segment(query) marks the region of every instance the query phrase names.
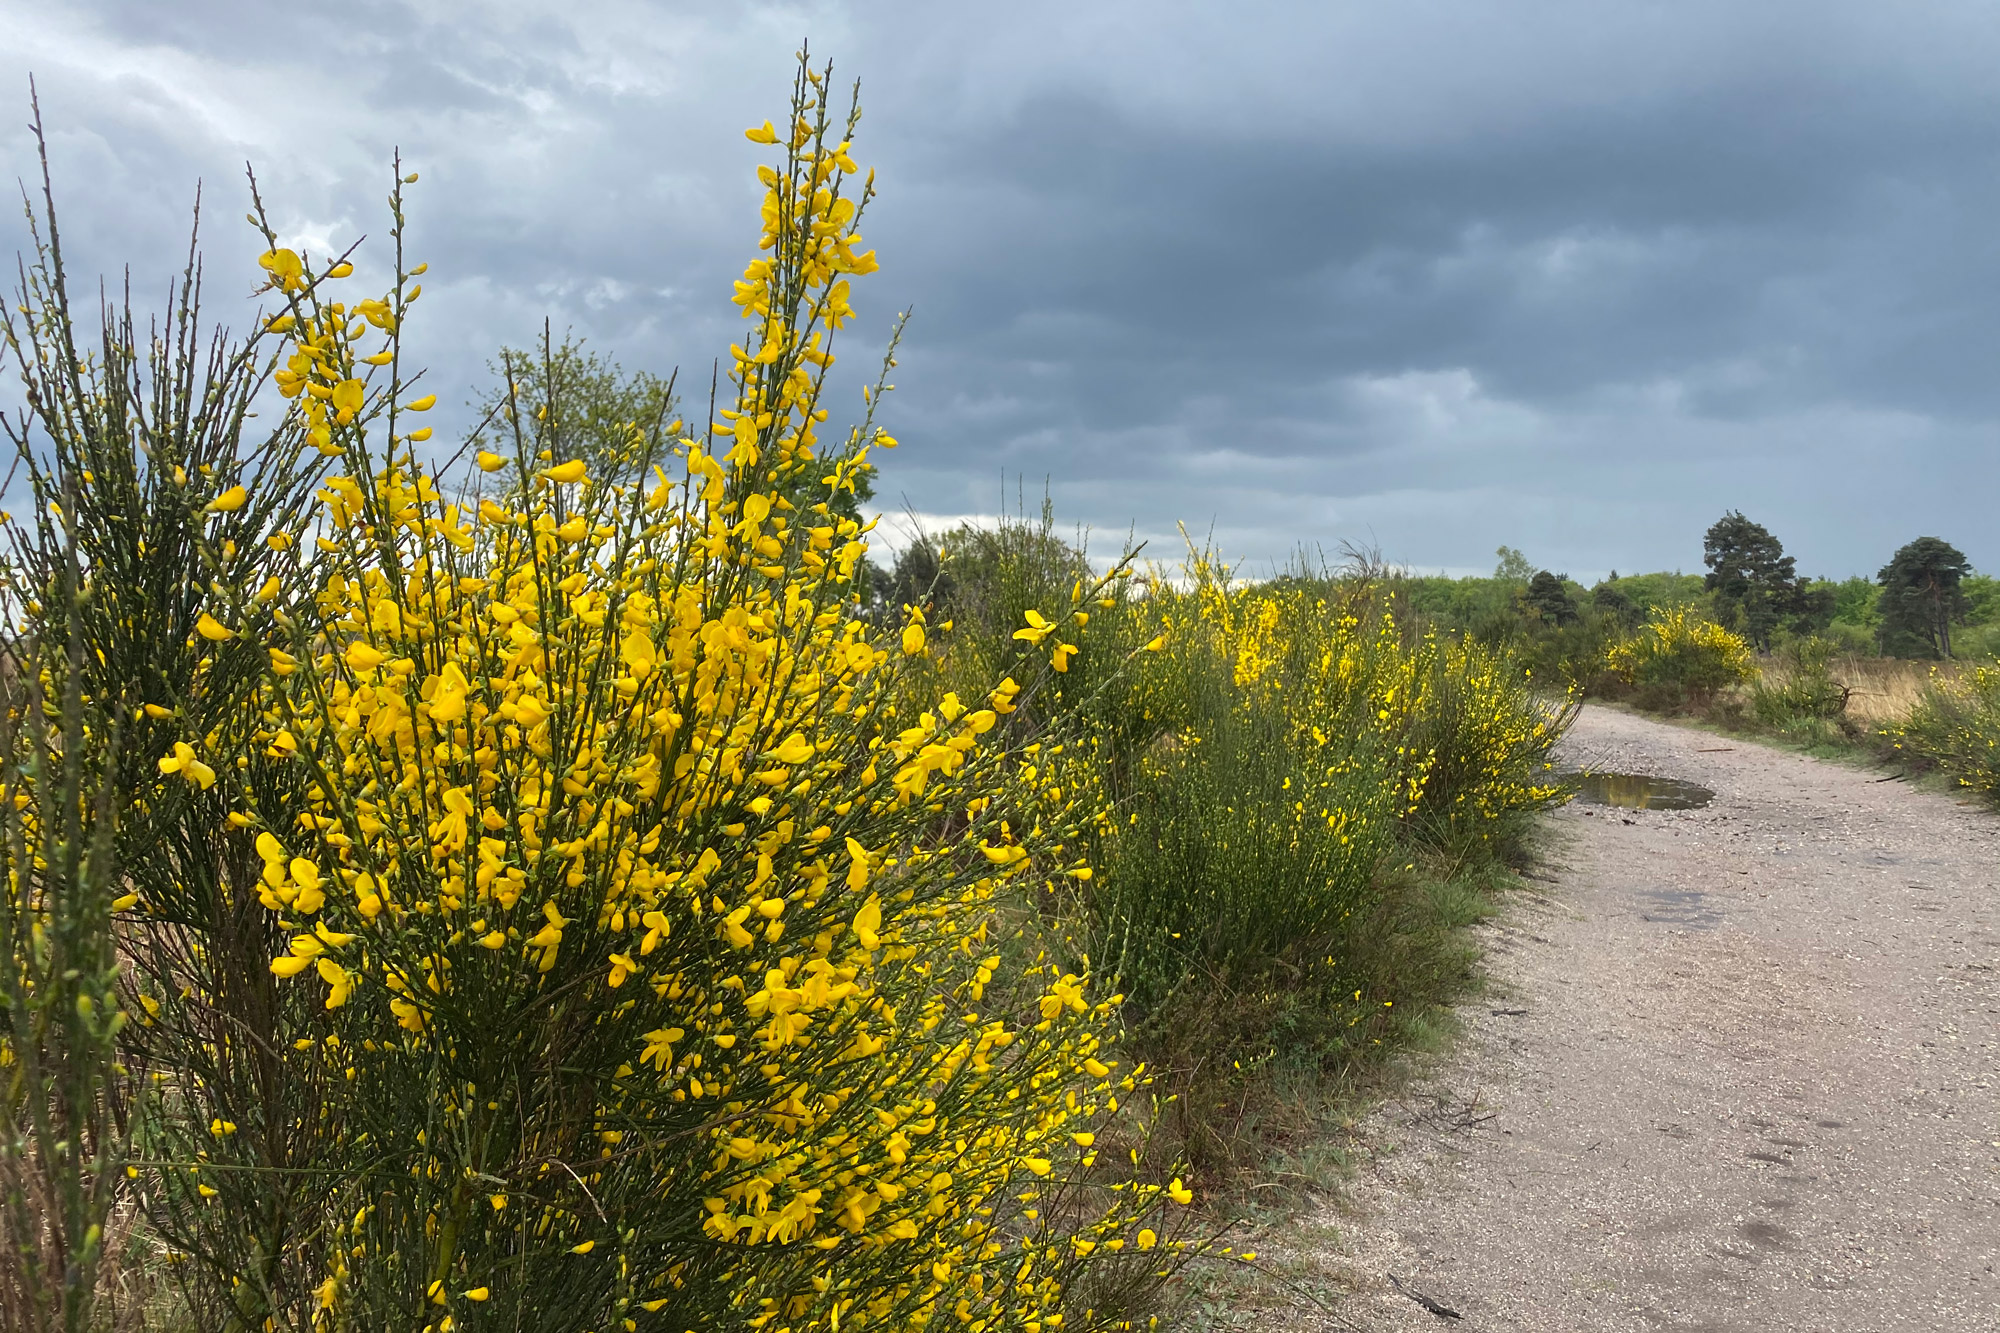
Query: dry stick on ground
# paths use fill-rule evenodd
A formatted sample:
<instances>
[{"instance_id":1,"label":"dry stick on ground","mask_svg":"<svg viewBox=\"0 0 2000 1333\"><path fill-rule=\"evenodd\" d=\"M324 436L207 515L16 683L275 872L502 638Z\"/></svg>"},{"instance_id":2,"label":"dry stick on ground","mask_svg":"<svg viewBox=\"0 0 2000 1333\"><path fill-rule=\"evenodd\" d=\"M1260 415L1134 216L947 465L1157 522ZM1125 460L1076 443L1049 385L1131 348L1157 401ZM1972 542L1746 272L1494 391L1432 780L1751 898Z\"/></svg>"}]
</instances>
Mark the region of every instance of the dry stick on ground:
<instances>
[{"instance_id":1,"label":"dry stick on ground","mask_svg":"<svg viewBox=\"0 0 2000 1333\"><path fill-rule=\"evenodd\" d=\"M1444 1305L1428 1296L1406 1287L1395 1274L1388 1274L1388 1280L1396 1291L1415 1302L1431 1313L1445 1319L1460 1320L1464 1317L1461 1313Z\"/></svg>"},{"instance_id":2,"label":"dry stick on ground","mask_svg":"<svg viewBox=\"0 0 2000 1333\"><path fill-rule=\"evenodd\" d=\"M1497 1112L1482 1113L1484 1091L1480 1090L1462 1102L1456 1102L1456 1095L1441 1092L1433 1095L1429 1108L1411 1109L1408 1124L1427 1124L1440 1131L1448 1133L1470 1131L1496 1118Z\"/></svg>"}]
</instances>

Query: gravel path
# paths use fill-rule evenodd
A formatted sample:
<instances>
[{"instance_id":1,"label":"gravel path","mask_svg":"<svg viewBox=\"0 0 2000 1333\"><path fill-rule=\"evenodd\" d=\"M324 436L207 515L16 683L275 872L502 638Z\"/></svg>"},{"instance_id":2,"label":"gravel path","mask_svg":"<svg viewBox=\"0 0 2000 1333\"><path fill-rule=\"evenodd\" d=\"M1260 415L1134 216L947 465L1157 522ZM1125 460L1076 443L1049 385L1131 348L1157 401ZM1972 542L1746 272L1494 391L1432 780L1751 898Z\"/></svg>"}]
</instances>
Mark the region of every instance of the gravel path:
<instances>
[{"instance_id":1,"label":"gravel path","mask_svg":"<svg viewBox=\"0 0 2000 1333\"><path fill-rule=\"evenodd\" d=\"M1442 1069L1376 1117L1364 1136L1376 1147L1357 1202L1263 1238L1271 1273L1300 1292L1330 1282L1351 1294L1265 1313L1273 1329L1672 1330L1809 1333L2000 1329L2000 817L1880 776L1603 709L1587 708L1569 739L1570 758L1594 768L1691 779L1717 792L1706 810L1640 812L1574 805L1556 815L1546 896L1523 895L1488 932L1494 988L1466 1013L1470 1037ZM1451 1323L1393 1289L1386 1274L1464 1315Z\"/></svg>"}]
</instances>

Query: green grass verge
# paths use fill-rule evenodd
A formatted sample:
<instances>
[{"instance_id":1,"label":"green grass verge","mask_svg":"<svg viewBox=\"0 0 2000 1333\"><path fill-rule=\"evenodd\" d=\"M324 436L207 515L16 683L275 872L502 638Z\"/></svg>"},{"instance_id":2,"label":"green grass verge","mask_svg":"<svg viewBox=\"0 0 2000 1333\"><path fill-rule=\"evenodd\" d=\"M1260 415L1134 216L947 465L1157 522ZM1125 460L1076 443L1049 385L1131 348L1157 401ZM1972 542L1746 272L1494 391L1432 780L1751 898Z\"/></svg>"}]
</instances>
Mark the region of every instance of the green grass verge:
<instances>
[{"instance_id":1,"label":"green grass verge","mask_svg":"<svg viewBox=\"0 0 2000 1333\"><path fill-rule=\"evenodd\" d=\"M1222 1329L1253 1327L1264 1312L1296 1307L1298 1296L1329 1304L1339 1296L1324 1267L1300 1258L1306 1251L1337 1246L1339 1236L1313 1214L1325 1200L1339 1198L1369 1155L1361 1127L1368 1114L1453 1050L1463 1031L1458 1007L1482 994L1487 984L1482 947L1474 927L1504 910L1508 893L1524 884L1518 872L1498 855L1458 856L1435 850L1403 861L1383 873L1379 909L1366 926L1374 983L1398 997L1353 1027L1320 1023L1298 996L1273 993L1213 997L1194 1019L1207 1023L1204 1040L1180 1052L1204 1063L1158 1072L1160 1089L1180 1088L1161 1121L1165 1136L1201 1165L1207 1214L1254 1250L1253 1236L1281 1226L1287 1238L1286 1253L1247 1264L1216 1256L1192 1267L1178 1282L1177 1328ZM1508 841L1515 861L1525 861L1538 836L1525 830ZM1270 1031L1250 1059L1242 1059L1243 1033ZM1324 1247L1310 1243L1302 1230L1325 1230Z\"/></svg>"}]
</instances>

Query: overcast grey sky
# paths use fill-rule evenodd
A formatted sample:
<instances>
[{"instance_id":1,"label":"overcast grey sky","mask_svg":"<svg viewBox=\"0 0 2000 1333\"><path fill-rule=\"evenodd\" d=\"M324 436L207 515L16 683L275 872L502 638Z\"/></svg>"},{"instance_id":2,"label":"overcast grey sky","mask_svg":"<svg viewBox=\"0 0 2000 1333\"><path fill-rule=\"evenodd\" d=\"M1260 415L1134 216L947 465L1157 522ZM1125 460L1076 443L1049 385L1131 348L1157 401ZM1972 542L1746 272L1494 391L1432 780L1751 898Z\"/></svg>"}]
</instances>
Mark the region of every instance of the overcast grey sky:
<instances>
[{"instance_id":1,"label":"overcast grey sky","mask_svg":"<svg viewBox=\"0 0 2000 1333\"><path fill-rule=\"evenodd\" d=\"M800 38L864 85L858 156L881 171L868 239L881 254L847 358L870 361L899 307L914 307L889 421L906 446L886 459L881 501L937 517L994 513L1020 476L1034 500L1046 479L1063 520L1177 546L1176 521L1256 564L1354 539L1419 568L1488 569L1501 542L1569 573L1700 566L1701 531L1727 507L1766 522L1813 573L1871 573L1918 533L1945 536L1986 570L2000 569L1993 501L2000 474L2000 7L1973 3L1463 2L861 4L417 3L365 0L312 8L213 0L0 3L0 95L15 100L0 147L13 174L31 173L26 78L37 76L77 268L132 266L141 284L164 285L200 178L217 310L234 315L254 281L241 168L251 162L288 235L316 247L381 233L392 147L419 171L410 235L433 269L413 337L446 404L468 398L495 348L535 337L546 315L632 367L682 367L700 382L735 331L729 286L754 241L757 153L739 131L779 112Z\"/></svg>"}]
</instances>

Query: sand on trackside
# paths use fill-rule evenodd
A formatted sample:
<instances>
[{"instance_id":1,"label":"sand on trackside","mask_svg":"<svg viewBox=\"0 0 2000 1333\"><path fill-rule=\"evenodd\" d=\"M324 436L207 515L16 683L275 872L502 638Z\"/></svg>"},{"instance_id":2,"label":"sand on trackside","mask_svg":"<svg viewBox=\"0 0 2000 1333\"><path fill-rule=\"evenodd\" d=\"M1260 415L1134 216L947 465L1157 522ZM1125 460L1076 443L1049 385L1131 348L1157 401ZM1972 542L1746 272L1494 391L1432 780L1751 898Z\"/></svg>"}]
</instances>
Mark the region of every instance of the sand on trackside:
<instances>
[{"instance_id":1,"label":"sand on trackside","mask_svg":"<svg viewBox=\"0 0 2000 1333\"><path fill-rule=\"evenodd\" d=\"M1574 804L1555 814L1540 883L1513 898L1484 933L1491 986L1462 1010L1467 1036L1362 1127L1367 1165L1341 1198L1261 1234L1258 1327L1365 1330L1688 1330L1801 1333L2000 1328L2000 817L1960 799L1796 754L1590 706L1565 743L1570 763L1695 781L1717 793L1704 810L1634 811ZM1410 1299L1413 1291L1464 1316L1451 1321Z\"/></svg>"}]
</instances>

